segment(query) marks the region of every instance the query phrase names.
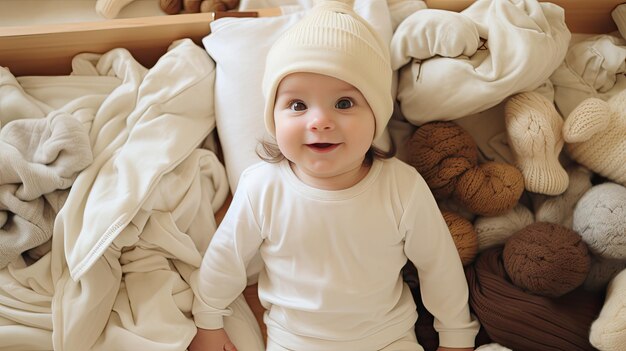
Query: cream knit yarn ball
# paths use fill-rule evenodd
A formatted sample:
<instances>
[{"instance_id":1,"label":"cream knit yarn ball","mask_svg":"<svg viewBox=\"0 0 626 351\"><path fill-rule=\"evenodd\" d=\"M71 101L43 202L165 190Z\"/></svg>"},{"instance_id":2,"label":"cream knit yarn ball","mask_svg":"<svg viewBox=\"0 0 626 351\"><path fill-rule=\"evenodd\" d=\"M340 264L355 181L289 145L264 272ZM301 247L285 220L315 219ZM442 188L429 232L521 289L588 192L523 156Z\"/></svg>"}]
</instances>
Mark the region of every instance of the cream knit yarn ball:
<instances>
[{"instance_id":1,"label":"cream knit yarn ball","mask_svg":"<svg viewBox=\"0 0 626 351\"><path fill-rule=\"evenodd\" d=\"M594 186L584 194L577 204L574 212L573 229L578 232L594 254L607 258L618 259L626 259L626 187L615 183L608 182Z\"/></svg>"}]
</instances>

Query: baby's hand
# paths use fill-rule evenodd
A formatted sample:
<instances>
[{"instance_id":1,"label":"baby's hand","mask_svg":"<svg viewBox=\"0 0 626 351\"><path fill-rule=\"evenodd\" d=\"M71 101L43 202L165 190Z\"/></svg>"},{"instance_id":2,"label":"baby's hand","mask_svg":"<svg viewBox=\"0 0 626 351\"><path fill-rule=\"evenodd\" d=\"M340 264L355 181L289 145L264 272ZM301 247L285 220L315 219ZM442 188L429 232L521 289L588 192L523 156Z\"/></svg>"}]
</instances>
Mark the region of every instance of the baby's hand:
<instances>
[{"instance_id":1,"label":"baby's hand","mask_svg":"<svg viewBox=\"0 0 626 351\"><path fill-rule=\"evenodd\" d=\"M209 330L198 328L197 333L188 348L189 351L237 351L236 347L230 340L224 329Z\"/></svg>"}]
</instances>

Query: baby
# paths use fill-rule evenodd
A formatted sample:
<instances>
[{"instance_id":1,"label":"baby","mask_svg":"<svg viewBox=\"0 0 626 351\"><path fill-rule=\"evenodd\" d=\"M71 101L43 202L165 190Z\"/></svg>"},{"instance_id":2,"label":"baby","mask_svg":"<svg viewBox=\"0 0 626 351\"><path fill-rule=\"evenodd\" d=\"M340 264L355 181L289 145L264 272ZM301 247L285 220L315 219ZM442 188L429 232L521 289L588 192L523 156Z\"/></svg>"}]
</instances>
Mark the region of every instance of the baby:
<instances>
[{"instance_id":1,"label":"baby","mask_svg":"<svg viewBox=\"0 0 626 351\"><path fill-rule=\"evenodd\" d=\"M422 350L415 336L416 307L409 288L402 280L401 269L409 258L418 270L423 301L435 318L434 326L439 333L440 350L472 350L479 325L469 312L468 289L460 259L446 224L426 183L415 169L373 146L373 141L382 135L393 109L392 76L387 45L370 25L343 2L320 2L299 22L282 35L268 53L262 90L266 99L265 126L275 142L263 142L262 162L252 165L243 172L225 218L213 237L197 275L198 300L207 308L194 316L198 330L189 350L236 350L223 328L222 317L228 313L228 305L245 289L247 264L259 254L264 264L258 279L259 298L266 310L264 318L268 333L267 350L321 351L326 350L393 350L397 351Z\"/></svg>"}]
</instances>

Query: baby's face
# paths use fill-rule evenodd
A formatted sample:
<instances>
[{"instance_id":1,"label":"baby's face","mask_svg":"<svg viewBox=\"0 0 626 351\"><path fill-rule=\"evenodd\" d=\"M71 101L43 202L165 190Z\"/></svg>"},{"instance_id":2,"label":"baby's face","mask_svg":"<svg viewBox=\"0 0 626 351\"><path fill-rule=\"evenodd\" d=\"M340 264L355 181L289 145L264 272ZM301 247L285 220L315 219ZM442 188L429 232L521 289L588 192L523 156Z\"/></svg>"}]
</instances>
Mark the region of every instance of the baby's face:
<instances>
[{"instance_id":1,"label":"baby's face","mask_svg":"<svg viewBox=\"0 0 626 351\"><path fill-rule=\"evenodd\" d=\"M371 146L375 130L375 121L373 113L367 101L358 89L344 81L324 75L312 73L294 73L285 77L280 83L277 90L274 114L277 143L284 156L292 162L294 171L299 178L310 185L327 188L332 188L339 184L345 185L359 180L362 172L361 168L366 152Z\"/></svg>"}]
</instances>

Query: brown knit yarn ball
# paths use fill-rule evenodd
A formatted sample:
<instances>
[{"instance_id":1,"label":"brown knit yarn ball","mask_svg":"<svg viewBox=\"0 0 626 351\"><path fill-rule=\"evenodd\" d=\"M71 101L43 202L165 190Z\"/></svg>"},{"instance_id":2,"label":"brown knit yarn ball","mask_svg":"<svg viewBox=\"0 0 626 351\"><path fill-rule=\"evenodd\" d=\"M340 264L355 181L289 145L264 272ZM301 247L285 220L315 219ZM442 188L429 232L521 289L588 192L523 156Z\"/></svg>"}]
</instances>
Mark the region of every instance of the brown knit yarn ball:
<instances>
[{"instance_id":1,"label":"brown knit yarn ball","mask_svg":"<svg viewBox=\"0 0 626 351\"><path fill-rule=\"evenodd\" d=\"M446 211L442 211L443 216L449 229L463 265L465 266L473 262L478 252L478 239L477 234L471 222L457 213Z\"/></svg>"},{"instance_id":2,"label":"brown knit yarn ball","mask_svg":"<svg viewBox=\"0 0 626 351\"><path fill-rule=\"evenodd\" d=\"M471 135L456 123L448 121L436 121L427 123L418 128L407 142L407 163L415 167L425 180L436 198L440 200L449 197L455 188L458 176L468 170L475 167L478 161L478 151L477 146Z\"/></svg>"},{"instance_id":3,"label":"brown knit yarn ball","mask_svg":"<svg viewBox=\"0 0 626 351\"><path fill-rule=\"evenodd\" d=\"M182 9L183 4L182 0L160 0L159 5L162 11L163 10L166 14L170 15L179 14Z\"/></svg>"},{"instance_id":4,"label":"brown knit yarn ball","mask_svg":"<svg viewBox=\"0 0 626 351\"><path fill-rule=\"evenodd\" d=\"M200 12L204 13L209 12L217 12L226 11L228 10L227 6L224 2L215 0L203 0L201 3L200 8Z\"/></svg>"},{"instance_id":5,"label":"brown knit yarn ball","mask_svg":"<svg viewBox=\"0 0 626 351\"><path fill-rule=\"evenodd\" d=\"M502 257L505 270L514 284L530 293L550 297L562 296L583 284L590 269L591 257L587 247L579 234L568 228L557 224L545 222L536 222L513 234L505 243Z\"/></svg>"},{"instance_id":6,"label":"brown knit yarn ball","mask_svg":"<svg viewBox=\"0 0 626 351\"><path fill-rule=\"evenodd\" d=\"M183 13L198 13L200 12L201 0L183 0Z\"/></svg>"},{"instance_id":7,"label":"brown knit yarn ball","mask_svg":"<svg viewBox=\"0 0 626 351\"><path fill-rule=\"evenodd\" d=\"M471 212L484 216L495 216L503 214L512 209L518 202L524 190L524 181L522 173L514 166L506 163L494 162L487 162L465 172L458 180L454 195L455 199Z\"/></svg>"}]
</instances>

